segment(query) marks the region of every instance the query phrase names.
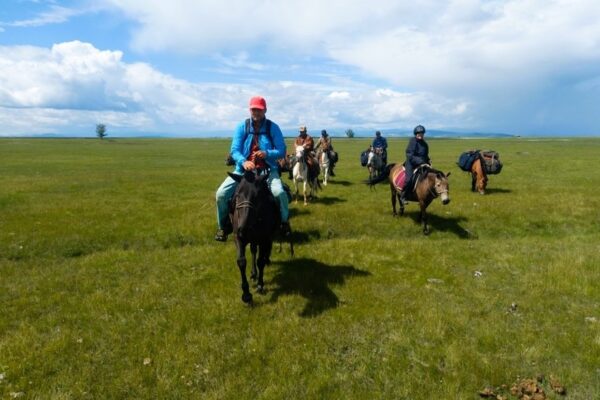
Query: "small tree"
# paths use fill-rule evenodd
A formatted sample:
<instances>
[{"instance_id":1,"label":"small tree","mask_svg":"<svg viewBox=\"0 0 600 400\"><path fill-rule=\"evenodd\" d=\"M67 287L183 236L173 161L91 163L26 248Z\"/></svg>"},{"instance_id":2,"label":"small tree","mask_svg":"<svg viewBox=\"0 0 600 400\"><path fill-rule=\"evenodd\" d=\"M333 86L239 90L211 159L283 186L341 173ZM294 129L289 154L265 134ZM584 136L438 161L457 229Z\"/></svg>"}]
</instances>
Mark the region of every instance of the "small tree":
<instances>
[{"instance_id":1,"label":"small tree","mask_svg":"<svg viewBox=\"0 0 600 400\"><path fill-rule=\"evenodd\" d=\"M348 138L352 138L354 137L354 133L352 129L347 129L345 132L345 133Z\"/></svg>"},{"instance_id":2,"label":"small tree","mask_svg":"<svg viewBox=\"0 0 600 400\"><path fill-rule=\"evenodd\" d=\"M107 136L106 131L106 126L103 124L97 124L96 127L96 135L101 139L102 139Z\"/></svg>"}]
</instances>

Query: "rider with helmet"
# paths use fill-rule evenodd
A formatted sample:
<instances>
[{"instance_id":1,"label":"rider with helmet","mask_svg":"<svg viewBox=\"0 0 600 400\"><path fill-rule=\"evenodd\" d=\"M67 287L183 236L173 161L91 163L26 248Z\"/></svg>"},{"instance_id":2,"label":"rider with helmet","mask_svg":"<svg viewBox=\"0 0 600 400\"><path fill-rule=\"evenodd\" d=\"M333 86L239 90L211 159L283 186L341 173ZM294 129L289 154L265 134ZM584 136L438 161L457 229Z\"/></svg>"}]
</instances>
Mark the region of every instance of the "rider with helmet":
<instances>
[{"instance_id":1,"label":"rider with helmet","mask_svg":"<svg viewBox=\"0 0 600 400\"><path fill-rule=\"evenodd\" d=\"M421 165L431 163L429 156L429 150L428 145L424 138L426 131L425 127L421 125L417 125L413 131L414 137L411 138L406 148L406 160L404 164L405 170L405 182L401 194L401 201L405 202L406 193L411 190L413 171Z\"/></svg>"},{"instance_id":2,"label":"rider with helmet","mask_svg":"<svg viewBox=\"0 0 600 400\"><path fill-rule=\"evenodd\" d=\"M382 153L383 161L384 165L387 165L387 148L388 146L386 138L382 136L380 131L376 131L375 133L375 137L372 142L372 148L375 149L380 148L382 149Z\"/></svg>"},{"instance_id":3,"label":"rider with helmet","mask_svg":"<svg viewBox=\"0 0 600 400\"><path fill-rule=\"evenodd\" d=\"M321 132L321 137L316 145L315 150L321 148L322 152L327 152L328 157L330 161L329 169L329 173L331 176L335 176L334 169L335 163L332 156L333 148L331 139L327 133L327 132L324 128Z\"/></svg>"}]
</instances>

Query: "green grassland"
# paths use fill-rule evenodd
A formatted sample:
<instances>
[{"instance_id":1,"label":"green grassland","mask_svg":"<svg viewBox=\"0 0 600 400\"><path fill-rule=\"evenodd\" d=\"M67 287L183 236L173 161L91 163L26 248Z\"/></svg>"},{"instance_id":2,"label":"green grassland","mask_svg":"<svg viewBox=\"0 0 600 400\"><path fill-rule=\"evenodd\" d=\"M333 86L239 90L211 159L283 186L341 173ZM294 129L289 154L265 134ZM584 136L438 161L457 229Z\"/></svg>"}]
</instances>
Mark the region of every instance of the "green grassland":
<instances>
[{"instance_id":1,"label":"green grassland","mask_svg":"<svg viewBox=\"0 0 600 400\"><path fill-rule=\"evenodd\" d=\"M488 386L513 399L504 385L541 374L558 379L567 389L566 399L600 399L600 174L597 170L600 139L502 139L469 140L429 139L431 157L436 168L450 172L450 205L442 206L438 199L429 207L431 235L425 237L416 221L418 206L410 202L405 217L392 218L389 188L382 184L371 190L361 182L369 175L359 164L359 152L367 147L368 139L333 139L340 156L336 177L310 205L291 204L291 224L297 241L295 258L277 246L265 273L266 295L254 294L254 308L243 306L233 242L215 243L214 192L226 175L227 140L98 139L0 139L0 398L73 399L201 398L206 399L477 399L479 391ZM470 177L455 165L459 153L474 147L499 151L505 170L491 177L485 196L470 192ZM390 139L389 161L402 161L407 139ZM544 383L548 399L561 398Z\"/></svg>"}]
</instances>

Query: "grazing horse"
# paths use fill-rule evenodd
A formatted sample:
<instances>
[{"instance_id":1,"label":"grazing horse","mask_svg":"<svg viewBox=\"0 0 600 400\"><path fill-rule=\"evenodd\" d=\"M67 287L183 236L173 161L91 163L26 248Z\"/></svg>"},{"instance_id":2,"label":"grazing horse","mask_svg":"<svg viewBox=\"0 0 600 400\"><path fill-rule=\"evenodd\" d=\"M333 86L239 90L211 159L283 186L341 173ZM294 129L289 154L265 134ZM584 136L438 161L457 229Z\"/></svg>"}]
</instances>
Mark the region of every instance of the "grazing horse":
<instances>
[{"instance_id":1,"label":"grazing horse","mask_svg":"<svg viewBox=\"0 0 600 400\"><path fill-rule=\"evenodd\" d=\"M369 179L371 180L376 177L380 175L382 171L384 166L383 159L383 148L375 148L371 147L368 156L367 163L367 167L369 171Z\"/></svg>"},{"instance_id":2,"label":"grazing horse","mask_svg":"<svg viewBox=\"0 0 600 400\"><path fill-rule=\"evenodd\" d=\"M329 173L330 161L329 156L327 151L320 150L318 156L320 168L323 173L323 184L326 186L328 182Z\"/></svg>"},{"instance_id":3,"label":"grazing horse","mask_svg":"<svg viewBox=\"0 0 600 400\"><path fill-rule=\"evenodd\" d=\"M424 235L428 235L430 231L428 224L428 219L426 211L429 204L437 197L441 197L442 204L446 205L450 202L448 176L450 176L450 171L446 174L427 166L422 166L420 171L415 173L416 183L413 190L406 194L406 200L418 201L420 208L419 221L422 223ZM404 215L404 204L401 200L401 189L403 185L405 172L403 164L389 164L381 175L374 179L366 182L371 186L384 181L388 178L390 184L393 215L396 216L396 199L398 199L400 206L400 215Z\"/></svg>"},{"instance_id":4,"label":"grazing horse","mask_svg":"<svg viewBox=\"0 0 600 400\"><path fill-rule=\"evenodd\" d=\"M264 293L263 273L265 265L270 264L270 258L274 236L280 224L280 214L278 205L268 186L268 174L260 175L254 172L247 171L242 175L228 173L230 177L236 181L238 185L230 203L230 217L233 227L233 231L237 253L237 264L241 275L242 301L247 304L252 304L252 296L249 290L249 284L246 277L246 245L250 244L252 256L252 271L251 278L257 282L257 289L259 293Z\"/></svg>"},{"instance_id":5,"label":"grazing horse","mask_svg":"<svg viewBox=\"0 0 600 400\"><path fill-rule=\"evenodd\" d=\"M487 174L483 165L482 157L480 154L477 159L473 163L471 169L472 184L471 187L472 192L478 191L481 195L485 194L485 190L487 185L488 179Z\"/></svg>"},{"instance_id":6,"label":"grazing horse","mask_svg":"<svg viewBox=\"0 0 600 400\"><path fill-rule=\"evenodd\" d=\"M319 186L318 178L319 172L319 166L313 163L313 171L310 170L307 159L308 157L303 146L297 146L295 150L296 162L293 168L293 181L295 188L295 200L297 203L299 194L298 183L300 180L303 184L303 189L304 205L308 205L307 196L307 184L309 187L310 192L309 196L312 199Z\"/></svg>"}]
</instances>

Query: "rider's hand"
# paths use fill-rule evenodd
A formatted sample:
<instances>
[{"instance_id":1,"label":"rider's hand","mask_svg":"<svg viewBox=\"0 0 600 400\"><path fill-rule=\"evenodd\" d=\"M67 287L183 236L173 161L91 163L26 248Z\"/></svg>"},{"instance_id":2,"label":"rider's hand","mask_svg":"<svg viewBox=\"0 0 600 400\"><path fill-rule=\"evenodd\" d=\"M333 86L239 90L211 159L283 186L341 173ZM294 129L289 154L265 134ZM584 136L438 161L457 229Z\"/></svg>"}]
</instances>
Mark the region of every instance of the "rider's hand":
<instances>
[{"instance_id":1,"label":"rider's hand","mask_svg":"<svg viewBox=\"0 0 600 400\"><path fill-rule=\"evenodd\" d=\"M265 159L266 157L266 152L264 151L258 151L254 153L255 158L260 159Z\"/></svg>"},{"instance_id":2,"label":"rider's hand","mask_svg":"<svg viewBox=\"0 0 600 400\"><path fill-rule=\"evenodd\" d=\"M243 164L243 169L247 171L251 171L255 169L255 165L254 162L250 161L245 161Z\"/></svg>"}]
</instances>

